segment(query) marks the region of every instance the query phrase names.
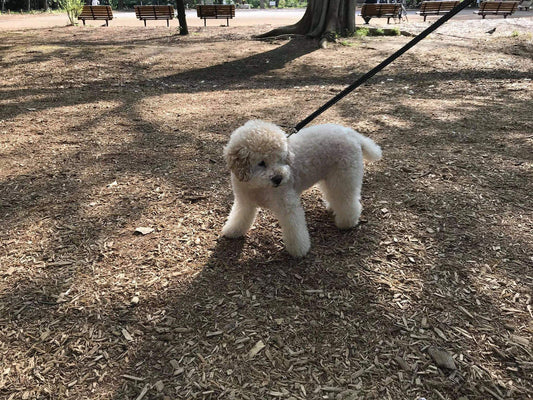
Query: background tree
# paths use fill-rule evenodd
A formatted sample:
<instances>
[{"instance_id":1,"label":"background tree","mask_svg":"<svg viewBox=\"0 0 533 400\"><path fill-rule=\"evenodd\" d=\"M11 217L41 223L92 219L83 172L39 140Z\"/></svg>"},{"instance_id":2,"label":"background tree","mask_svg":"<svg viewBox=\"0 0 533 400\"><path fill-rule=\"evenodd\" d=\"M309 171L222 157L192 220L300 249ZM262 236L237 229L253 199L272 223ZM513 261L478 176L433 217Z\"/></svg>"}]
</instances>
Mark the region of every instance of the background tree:
<instances>
[{"instance_id":1,"label":"background tree","mask_svg":"<svg viewBox=\"0 0 533 400\"><path fill-rule=\"evenodd\" d=\"M188 34L188 30L185 12L185 8L184 1L182 0L176 0L176 4L177 16L179 23L179 31L180 35L186 35Z\"/></svg>"},{"instance_id":2,"label":"background tree","mask_svg":"<svg viewBox=\"0 0 533 400\"><path fill-rule=\"evenodd\" d=\"M66 11L71 25L77 24L77 18L81 13L83 7L84 1L82 0L58 0L60 8Z\"/></svg>"},{"instance_id":3,"label":"background tree","mask_svg":"<svg viewBox=\"0 0 533 400\"><path fill-rule=\"evenodd\" d=\"M305 35L314 38L331 38L337 35L346 36L355 32L355 16L356 0L308 0L308 5L302 19L295 24L274 29L264 34L259 35L260 38L277 36L287 34L296 34Z\"/></svg>"}]
</instances>

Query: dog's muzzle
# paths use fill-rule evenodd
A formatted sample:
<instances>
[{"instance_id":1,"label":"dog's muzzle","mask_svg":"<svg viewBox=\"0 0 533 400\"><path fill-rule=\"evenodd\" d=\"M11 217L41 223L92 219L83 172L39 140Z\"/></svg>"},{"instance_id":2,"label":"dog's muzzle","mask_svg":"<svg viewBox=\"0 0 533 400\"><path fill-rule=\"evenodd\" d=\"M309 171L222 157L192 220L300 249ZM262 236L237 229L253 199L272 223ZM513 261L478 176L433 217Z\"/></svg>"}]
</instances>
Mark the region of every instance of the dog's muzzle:
<instances>
[{"instance_id":1,"label":"dog's muzzle","mask_svg":"<svg viewBox=\"0 0 533 400\"><path fill-rule=\"evenodd\" d=\"M280 175L276 175L271 178L271 182L273 183L274 187L278 187L281 183L283 179L284 178Z\"/></svg>"}]
</instances>

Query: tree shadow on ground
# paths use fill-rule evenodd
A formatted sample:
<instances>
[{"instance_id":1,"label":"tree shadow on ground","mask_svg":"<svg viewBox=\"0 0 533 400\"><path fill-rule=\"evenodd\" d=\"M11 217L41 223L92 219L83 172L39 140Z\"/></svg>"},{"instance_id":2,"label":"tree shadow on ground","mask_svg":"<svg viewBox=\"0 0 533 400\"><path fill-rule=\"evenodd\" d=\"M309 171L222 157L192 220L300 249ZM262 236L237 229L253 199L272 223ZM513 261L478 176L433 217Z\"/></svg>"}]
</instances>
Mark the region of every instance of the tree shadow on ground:
<instances>
[{"instance_id":1,"label":"tree shadow on ground","mask_svg":"<svg viewBox=\"0 0 533 400\"><path fill-rule=\"evenodd\" d=\"M303 64L289 76L281 74L274 76L267 76L284 68L291 62L311 53L317 49L316 44L310 40L292 39L271 50L227 61L211 66L172 73L141 74L141 76L117 78L115 74L110 74L99 68L93 70L89 68L83 73L104 75L90 83L90 87L77 87L80 82L70 82L72 93L70 105L80 105L89 104L95 90L102 91L102 99L114 99L122 92L139 92L138 100L146 97L146 93L163 86L166 93L200 93L212 91L215 84L217 90L242 90L268 87L287 88L304 85L347 85L365 72L367 63L354 63L343 68L325 70L323 66L310 66ZM477 81L483 79L531 79L530 73L501 68L455 71L429 71L410 73L408 67L402 70L397 68L391 72L389 68L382 73L388 77L407 82L432 83L459 80ZM69 63L99 59L107 57L109 52L116 44L112 41L104 43L87 41L81 41L84 48L80 49L77 42L70 44L76 51L72 52L61 48L42 54L35 52L26 60L17 60L6 66L37 63L67 57ZM62 102L62 96L54 86L46 89L35 88L11 91L8 87L4 92L5 99L35 96L39 99L30 99L5 106L2 114L11 117L26 113L29 108L36 107L43 111L43 96L48 96L50 107ZM126 65L113 61L111 67L120 76L120 69L133 67L143 72L146 68L139 59ZM378 76L367 84L370 89L377 84ZM413 59L418 64L424 66L428 61ZM57 45L66 46L58 41ZM169 51L167 45L163 51Z\"/></svg>"},{"instance_id":2,"label":"tree shadow on ground","mask_svg":"<svg viewBox=\"0 0 533 400\"><path fill-rule=\"evenodd\" d=\"M98 264L112 260L124 264L150 263L144 259L128 261L114 250L113 242L145 243L130 239L135 221L144 219L150 204L160 202L157 184L176 194L179 201L173 200L177 207L203 207L204 196L196 191L216 190L216 184L205 180L205 176L213 166L198 174L198 160L180 158L181 148L206 148L201 140L146 121L134 106L146 95L142 93L126 102L117 94L106 94L106 99L119 101L119 106L74 122L53 134L72 136L76 149L60 153L61 160L53 159L62 166L47 170L41 165L36 166L31 172L4 179L0 186L2 201L0 209L4 232L15 234L31 228L36 233L22 262L28 265L28 272L17 268L9 290L2 291L0 310L8 325L19 328L20 332L9 331L7 341L26 339L25 331L41 336L43 350L28 350L33 360L40 360L43 351L52 354L70 343L77 349L84 335L106 337L117 332L117 327L131 320L130 308L116 295L106 296L104 301L96 310L78 302L78 298L94 284L105 291L112 274L98 272ZM54 370L60 370L72 360L83 363L95 355L123 352L125 344L116 336L102 352L68 351L57 355ZM126 117L127 126L132 132L116 141L101 144L97 132L92 131L108 121L118 116ZM74 96L55 96L40 100L40 109L76 106L93 100L94 93L90 91L79 91L75 88L69 91ZM121 192L121 185L147 185L154 185L152 193ZM2 108L2 118L15 119L24 106L23 101L14 109ZM48 393L60 393L68 395L68 389L63 385L55 386L47 383L43 385ZM6 237L5 246L18 244L17 236ZM42 364L37 367L35 376L40 376L48 370ZM82 141L73 131L85 132ZM93 208L103 207L103 211L92 213ZM301 54L290 49L291 57ZM4 255L9 257L8 247L4 247ZM154 244L158 247L157 240L152 240L148 247ZM91 204L92 196L100 200ZM207 166L216 161L206 160ZM64 338L57 340L60 331ZM24 94L17 91L16 97Z\"/></svg>"},{"instance_id":3,"label":"tree shadow on ground","mask_svg":"<svg viewBox=\"0 0 533 400\"><path fill-rule=\"evenodd\" d=\"M150 397L257 397L293 395L312 399L349 390L377 399L402 390L410 398L440 390L447 396L488 397L479 389L502 390L500 377L491 374L491 367L521 385L524 349L508 341L506 324L514 323L519 334L524 317L506 313L495 290L486 292L478 274L487 263L486 278L504 282L521 279L531 246L524 238L506 236L492 212L517 213L516 205L501 195L503 185L516 169L488 177L481 166L468 159L481 147L489 160L497 162L497 151L484 144L499 141L494 131L468 143L471 149L453 153L464 144L464 137L451 135L447 127L428 130L412 128L397 129L393 124L371 119L386 153L383 161L369 168L363 191L366 223L349 232L338 232L314 195L304 197L314 249L306 260L293 260L282 251L278 227L268 214L260 214L257 227L243 242L215 239L230 206L230 195L219 155L223 138L193 136L151 121L134 106L146 97L161 93L155 91L141 94L105 113L104 117L126 116L128 133L115 142L98 144L102 131L90 131L102 122L96 118L71 124L82 132L89 130L94 138L60 155L62 166L50 176L42 164L31 173L1 182L3 227L18 234L6 238L5 256L11 257L7 245L23 246L19 269L0 298L3 342L10 348L24 349L25 365L14 351L4 353L6 365L18 363L30 373L13 388L17 391L45 387L49 393L68 398L72 393L120 398L137 398L146 385ZM434 344L456 354L459 374L438 369L425 350ZM285 66L288 58L270 64L270 56L254 55L258 70L235 79L253 89L256 74ZM68 96L48 98L44 108L91 103L89 91L82 102ZM474 123L488 109L476 104L469 111L461 110L463 121ZM152 236L132 236L132 228L149 221L157 228ZM417 122L430 118L425 112L401 108L402 119ZM31 225L35 232L34 243L17 244L18 235ZM517 173L513 184L527 196L529 184L526 174ZM341 106L346 120L355 122L352 109L363 109L359 103ZM97 216L91 212L91 195L107 205ZM510 160L524 154L517 140L506 153ZM229 77L246 63L236 62L221 70ZM490 366L479 365L482 351L490 351ZM499 336L481 340L489 323ZM215 66L201 69L204 78L217 72ZM461 192L479 183L480 176L486 184L468 193ZM106 100L119 98L119 91L105 95ZM285 47L281 56L293 56L291 47ZM16 118L18 113L9 111L1 118ZM463 80L461 70L449 80ZM514 103L518 110L528 109L525 103ZM126 194L120 192L124 182L130 184ZM364 111L367 118L380 107ZM184 77L200 80L190 71ZM429 155L420 158L422 147ZM502 125L512 118L506 113ZM136 186L149 188L136 193ZM184 221L176 220L173 209ZM252 348L260 351L251 358Z\"/></svg>"},{"instance_id":4,"label":"tree shadow on ground","mask_svg":"<svg viewBox=\"0 0 533 400\"><path fill-rule=\"evenodd\" d=\"M393 323L383 319L384 310L375 298L375 289L357 267L367 264L377 243L368 237L378 225L366 225L348 233L335 230L327 213L310 212L312 238L314 246L309 256L302 260L296 260L280 249L278 229L269 232L264 225L243 239L234 240L218 239L210 256L183 293L154 298L161 316L154 324L150 338L139 343L138 353L130 366L132 374L144 377L143 382L124 384L115 397L119 398L135 396L143 387L156 379L161 381L164 394L181 398L226 396L238 398L267 396L277 391L300 395L311 392L317 384L348 387L354 374L369 367L373 360L370 356L359 357L361 350L379 342L382 336L391 337L399 331ZM344 373L333 377L327 370L338 363L345 366ZM318 217L319 223L329 220L325 227L316 227L313 217ZM371 335L366 334L368 325L378 330ZM333 264L327 255L333 253L337 255ZM283 382L300 382L300 385L284 385ZM351 258L355 252L358 259Z\"/></svg>"},{"instance_id":5,"label":"tree shadow on ground","mask_svg":"<svg viewBox=\"0 0 533 400\"><path fill-rule=\"evenodd\" d=\"M149 76L145 73L140 77L124 77L128 81L123 84L122 79L117 80L117 76L97 70L93 71L89 70L85 71L87 75L84 79L91 80L92 75L99 76L87 87L78 87L80 82L69 82L69 88L72 93L67 104L71 106L89 103L94 99L94 91L101 91L104 99L115 99L120 92L128 92L129 96L134 92L139 92L137 101L146 97L146 92L164 86L166 93L193 93L213 90L211 83L219 84L216 90L232 89L237 85L242 88L258 88L264 86L265 80L257 77L271 71L282 69L288 63L316 50L316 46L311 41L294 39L287 41L271 50L235 60L225 62L204 68L192 69L181 73ZM64 99L54 86L46 89L30 88L26 90L15 90L5 89L4 94L6 100L30 95L39 97L38 101L30 99L28 101L6 106L1 113L12 118L21 113L26 113L28 108L37 106L39 110L43 110L47 107L57 107ZM74 53L68 52L61 48L46 54L32 56L30 60L16 61L17 65L32 63L38 63L68 56L69 62L74 63L84 60L88 61L100 58L107 55L107 46L93 43L90 47L95 54L87 58L85 51L79 51ZM131 65L127 65L128 69L143 71L145 68L140 60ZM114 61L112 67L118 74L124 66ZM44 107L43 96L49 96L49 104Z\"/></svg>"}]
</instances>

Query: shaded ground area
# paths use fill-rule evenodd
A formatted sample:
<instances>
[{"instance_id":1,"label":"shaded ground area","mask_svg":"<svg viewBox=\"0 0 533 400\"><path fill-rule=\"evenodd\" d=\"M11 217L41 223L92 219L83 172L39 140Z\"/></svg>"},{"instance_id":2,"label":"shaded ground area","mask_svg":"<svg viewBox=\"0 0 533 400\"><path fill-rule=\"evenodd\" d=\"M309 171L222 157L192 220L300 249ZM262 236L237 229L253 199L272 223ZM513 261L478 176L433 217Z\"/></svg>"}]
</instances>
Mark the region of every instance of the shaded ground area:
<instances>
[{"instance_id":1,"label":"shaded ground area","mask_svg":"<svg viewBox=\"0 0 533 400\"><path fill-rule=\"evenodd\" d=\"M221 152L230 132L250 118L262 118L290 127L410 39L405 37L351 39L319 51L315 42L295 39L260 42L249 39L265 27L198 30L183 38L166 29L65 28L6 32L1 45L0 137L0 397L8 399L277 399L532 399L532 201L532 53L531 19L521 19L520 26L496 19L479 22L476 29L471 21L450 23L317 120L348 125L373 138L384 149L384 160L368 166L364 182L362 223L352 231L338 232L313 189L303 196L313 245L309 257L294 261L283 251L278 225L269 212L261 212L254 228L244 240L231 241L218 238L233 198ZM137 227L153 228L152 234L134 234ZM493 35L485 34L486 27L498 27Z\"/></svg>"}]
</instances>

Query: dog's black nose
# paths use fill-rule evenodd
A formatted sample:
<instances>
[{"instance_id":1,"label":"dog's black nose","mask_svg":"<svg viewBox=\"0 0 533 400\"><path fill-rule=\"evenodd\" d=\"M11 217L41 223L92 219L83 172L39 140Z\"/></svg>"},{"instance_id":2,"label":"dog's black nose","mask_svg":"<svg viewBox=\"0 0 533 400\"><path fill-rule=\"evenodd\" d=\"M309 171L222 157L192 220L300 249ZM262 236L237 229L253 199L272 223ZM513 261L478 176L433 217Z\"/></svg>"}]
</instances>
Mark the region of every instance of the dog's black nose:
<instances>
[{"instance_id":1,"label":"dog's black nose","mask_svg":"<svg viewBox=\"0 0 533 400\"><path fill-rule=\"evenodd\" d=\"M274 186L279 186L282 181L282 176L278 175L277 175L271 178L272 183L273 181Z\"/></svg>"}]
</instances>

